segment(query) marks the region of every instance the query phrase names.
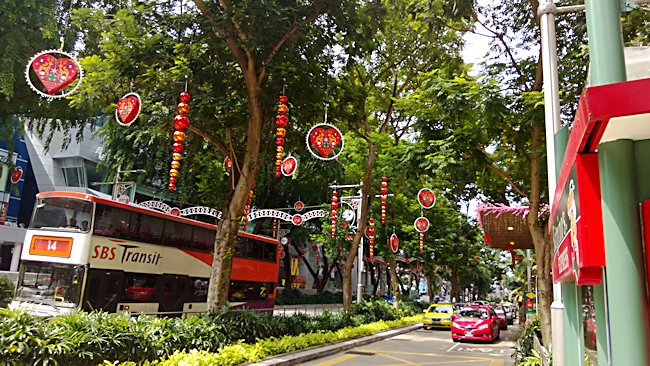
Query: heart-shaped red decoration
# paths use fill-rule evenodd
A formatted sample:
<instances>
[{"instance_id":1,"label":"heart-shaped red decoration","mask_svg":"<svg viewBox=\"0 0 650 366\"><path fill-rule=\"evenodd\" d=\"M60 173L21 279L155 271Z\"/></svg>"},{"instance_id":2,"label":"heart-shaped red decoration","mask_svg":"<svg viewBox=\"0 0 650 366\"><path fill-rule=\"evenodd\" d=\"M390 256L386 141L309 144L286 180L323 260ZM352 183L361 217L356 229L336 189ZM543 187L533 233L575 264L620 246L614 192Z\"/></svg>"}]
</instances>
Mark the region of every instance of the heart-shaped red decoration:
<instances>
[{"instance_id":1,"label":"heart-shaped red decoration","mask_svg":"<svg viewBox=\"0 0 650 366\"><path fill-rule=\"evenodd\" d=\"M36 58L32 63L32 68L36 75L43 85L49 94L54 94L63 89L77 79L78 72L77 65L71 60L65 57L61 58L57 58L50 54L46 53Z\"/></svg>"},{"instance_id":2,"label":"heart-shaped red decoration","mask_svg":"<svg viewBox=\"0 0 650 366\"><path fill-rule=\"evenodd\" d=\"M397 252L399 248L399 239L397 235L396 234L392 234L389 240L391 248L391 249L393 252Z\"/></svg>"},{"instance_id":3,"label":"heart-shaped red decoration","mask_svg":"<svg viewBox=\"0 0 650 366\"><path fill-rule=\"evenodd\" d=\"M118 100L116 107L116 111L118 118L118 122L123 125L130 125L135 119L138 115L140 111L140 98L136 95L128 94L122 98Z\"/></svg>"},{"instance_id":4,"label":"heart-shaped red decoration","mask_svg":"<svg viewBox=\"0 0 650 366\"><path fill-rule=\"evenodd\" d=\"M414 224L415 228L418 232L423 233L428 230L430 224L428 219L425 217L420 217L415 220Z\"/></svg>"},{"instance_id":5,"label":"heart-shaped red decoration","mask_svg":"<svg viewBox=\"0 0 650 366\"><path fill-rule=\"evenodd\" d=\"M342 137L339 131L335 128L331 128L317 127L312 130L309 135L309 142L312 147L324 158L329 157L341 144Z\"/></svg>"},{"instance_id":6,"label":"heart-shaped red decoration","mask_svg":"<svg viewBox=\"0 0 650 366\"><path fill-rule=\"evenodd\" d=\"M281 166L282 174L286 176L291 176L295 171L297 167L297 159L291 156L289 157L288 157L283 161Z\"/></svg>"},{"instance_id":7,"label":"heart-shaped red decoration","mask_svg":"<svg viewBox=\"0 0 650 366\"><path fill-rule=\"evenodd\" d=\"M293 224L298 226L302 224L303 219L302 215L294 215L292 218L292 220Z\"/></svg>"},{"instance_id":8,"label":"heart-shaped red decoration","mask_svg":"<svg viewBox=\"0 0 650 366\"><path fill-rule=\"evenodd\" d=\"M422 188L418 193L418 200L421 206L426 209L429 209L434 206L436 200L435 195L432 190L431 190L427 188Z\"/></svg>"}]
</instances>

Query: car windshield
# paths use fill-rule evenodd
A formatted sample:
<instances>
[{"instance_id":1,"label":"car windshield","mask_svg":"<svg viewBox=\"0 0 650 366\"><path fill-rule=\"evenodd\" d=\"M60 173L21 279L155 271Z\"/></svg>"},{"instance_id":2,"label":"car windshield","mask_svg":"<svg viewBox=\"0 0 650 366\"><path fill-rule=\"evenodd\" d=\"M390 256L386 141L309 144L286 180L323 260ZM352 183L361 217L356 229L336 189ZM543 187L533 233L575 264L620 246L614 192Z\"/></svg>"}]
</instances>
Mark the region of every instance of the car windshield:
<instances>
[{"instance_id":1,"label":"car windshield","mask_svg":"<svg viewBox=\"0 0 650 366\"><path fill-rule=\"evenodd\" d=\"M504 311L503 310L499 308L496 308L494 309L497 314L504 314Z\"/></svg>"},{"instance_id":2,"label":"car windshield","mask_svg":"<svg viewBox=\"0 0 650 366\"><path fill-rule=\"evenodd\" d=\"M453 313L452 308L448 306L433 306L428 309L428 312L436 313L451 314Z\"/></svg>"},{"instance_id":3,"label":"car windshield","mask_svg":"<svg viewBox=\"0 0 650 366\"><path fill-rule=\"evenodd\" d=\"M49 197L38 199L30 227L33 229L43 229L59 231L88 232L91 226L92 210L92 203L84 200L64 197Z\"/></svg>"},{"instance_id":4,"label":"car windshield","mask_svg":"<svg viewBox=\"0 0 650 366\"><path fill-rule=\"evenodd\" d=\"M488 319L488 314L486 310L484 309L464 309L459 312L459 317L464 318Z\"/></svg>"},{"instance_id":5,"label":"car windshield","mask_svg":"<svg viewBox=\"0 0 650 366\"><path fill-rule=\"evenodd\" d=\"M63 307L70 308L75 307L79 303L84 267L63 264L40 262L25 262L22 267L17 288L15 300L33 302L48 305L55 307Z\"/></svg>"}]
</instances>

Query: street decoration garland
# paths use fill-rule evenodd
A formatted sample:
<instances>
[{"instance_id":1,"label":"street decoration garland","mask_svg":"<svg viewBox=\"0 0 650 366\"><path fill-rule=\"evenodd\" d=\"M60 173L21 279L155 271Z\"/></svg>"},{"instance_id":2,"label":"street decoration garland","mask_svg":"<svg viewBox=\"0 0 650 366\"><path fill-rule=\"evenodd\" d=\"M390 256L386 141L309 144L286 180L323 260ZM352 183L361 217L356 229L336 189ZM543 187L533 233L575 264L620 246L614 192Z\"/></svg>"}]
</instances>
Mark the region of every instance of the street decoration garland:
<instances>
[{"instance_id":1,"label":"street decoration garland","mask_svg":"<svg viewBox=\"0 0 650 366\"><path fill-rule=\"evenodd\" d=\"M414 223L414 226L416 230L419 234L419 242L420 246L419 249L420 253L423 253L424 237L424 233L429 229L430 225L429 220L425 217L421 216L416 219Z\"/></svg>"},{"instance_id":2,"label":"street decoration garland","mask_svg":"<svg viewBox=\"0 0 650 366\"><path fill-rule=\"evenodd\" d=\"M175 130L173 134L173 140L174 142L172 146L173 153L172 154L171 168L169 171L169 179L168 190L175 190L180 167L181 166L180 161L182 158L181 152L185 149L183 143L186 139L186 134L184 131L190 126L190 121L187 115L190 111L190 107L188 103L191 99L189 93L185 92L180 92L180 102L177 106L177 110L178 114L173 118L173 125Z\"/></svg>"},{"instance_id":3,"label":"street decoration garland","mask_svg":"<svg viewBox=\"0 0 650 366\"><path fill-rule=\"evenodd\" d=\"M370 219L369 217L369 224L367 232L369 241L369 256L371 262L374 256L374 250L375 230L375 219L371 217Z\"/></svg>"},{"instance_id":4,"label":"street decoration garland","mask_svg":"<svg viewBox=\"0 0 650 366\"><path fill-rule=\"evenodd\" d=\"M389 241L389 243L392 251L395 253L398 251L399 247L399 240L398 236L394 233L390 236Z\"/></svg>"},{"instance_id":5,"label":"street decoration garland","mask_svg":"<svg viewBox=\"0 0 650 366\"><path fill-rule=\"evenodd\" d=\"M26 66L25 73L26 80L30 88L35 92L41 96L50 99L64 98L74 93L80 87L83 74L83 70L79 62L74 56L69 53L59 50L50 49L42 51L34 55L28 62ZM30 71L31 69L40 82L44 91L35 86ZM77 81L74 86L59 94L58 93L71 85L74 81Z\"/></svg>"},{"instance_id":6,"label":"street decoration garland","mask_svg":"<svg viewBox=\"0 0 650 366\"><path fill-rule=\"evenodd\" d=\"M242 227L245 229L249 220L249 216L252 202L252 200L254 193L254 192L252 188L249 192L248 198L246 204L244 208L244 214L242 217Z\"/></svg>"},{"instance_id":7,"label":"street decoration garland","mask_svg":"<svg viewBox=\"0 0 650 366\"><path fill-rule=\"evenodd\" d=\"M306 135L306 141L307 147L312 156L320 160L327 161L334 160L342 153L344 145L344 140L341 131L336 127L327 123L322 123L312 127Z\"/></svg>"},{"instance_id":8,"label":"street decoration garland","mask_svg":"<svg viewBox=\"0 0 650 366\"><path fill-rule=\"evenodd\" d=\"M387 178L386 176L382 176L381 187L380 186L381 204L381 222L383 226L386 222L386 207L388 190L387 187Z\"/></svg>"},{"instance_id":9,"label":"street decoration garland","mask_svg":"<svg viewBox=\"0 0 650 366\"><path fill-rule=\"evenodd\" d=\"M283 163L284 139L286 135L286 126L288 122L288 118L287 113L289 109L287 105L288 98L282 94L279 98L278 113L276 116L276 169L275 176L279 177L283 174L282 169Z\"/></svg>"},{"instance_id":10,"label":"street decoration garland","mask_svg":"<svg viewBox=\"0 0 650 366\"><path fill-rule=\"evenodd\" d=\"M123 126L129 126L138 116L141 110L141 100L140 96L136 93L131 92L126 94L121 98L120 98L116 104L116 108L115 115L117 123Z\"/></svg>"},{"instance_id":11,"label":"street decoration garland","mask_svg":"<svg viewBox=\"0 0 650 366\"><path fill-rule=\"evenodd\" d=\"M331 239L335 239L336 233L336 227L337 215L338 211L337 210L339 206L338 201L339 200L338 195L338 193L335 189L332 194L331 205Z\"/></svg>"}]
</instances>

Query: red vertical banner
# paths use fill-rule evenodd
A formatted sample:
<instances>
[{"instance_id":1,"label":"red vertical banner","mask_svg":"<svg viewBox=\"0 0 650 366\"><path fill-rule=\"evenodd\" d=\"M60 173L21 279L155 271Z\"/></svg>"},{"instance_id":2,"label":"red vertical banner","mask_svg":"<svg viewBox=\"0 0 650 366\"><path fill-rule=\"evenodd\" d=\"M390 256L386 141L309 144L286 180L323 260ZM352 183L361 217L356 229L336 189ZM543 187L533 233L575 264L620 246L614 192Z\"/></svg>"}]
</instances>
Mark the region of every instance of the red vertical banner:
<instances>
[{"instance_id":1,"label":"red vertical banner","mask_svg":"<svg viewBox=\"0 0 650 366\"><path fill-rule=\"evenodd\" d=\"M4 225L5 224L8 206L8 203L6 202L2 202L0 206L0 226Z\"/></svg>"}]
</instances>

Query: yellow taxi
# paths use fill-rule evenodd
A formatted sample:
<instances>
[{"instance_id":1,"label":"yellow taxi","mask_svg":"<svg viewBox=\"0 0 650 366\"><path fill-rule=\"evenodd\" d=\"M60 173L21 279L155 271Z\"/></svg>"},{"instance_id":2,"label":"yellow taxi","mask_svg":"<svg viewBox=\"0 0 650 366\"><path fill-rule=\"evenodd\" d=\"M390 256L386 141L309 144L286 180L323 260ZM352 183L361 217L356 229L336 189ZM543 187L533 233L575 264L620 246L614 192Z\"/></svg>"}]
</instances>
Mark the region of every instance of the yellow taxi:
<instances>
[{"instance_id":1,"label":"yellow taxi","mask_svg":"<svg viewBox=\"0 0 650 366\"><path fill-rule=\"evenodd\" d=\"M434 327L445 328L451 328L452 320L452 315L454 312L453 306L450 304L441 304L437 304L431 305L428 309L424 310L424 315L422 319L423 327L425 329L429 329Z\"/></svg>"}]
</instances>

